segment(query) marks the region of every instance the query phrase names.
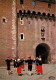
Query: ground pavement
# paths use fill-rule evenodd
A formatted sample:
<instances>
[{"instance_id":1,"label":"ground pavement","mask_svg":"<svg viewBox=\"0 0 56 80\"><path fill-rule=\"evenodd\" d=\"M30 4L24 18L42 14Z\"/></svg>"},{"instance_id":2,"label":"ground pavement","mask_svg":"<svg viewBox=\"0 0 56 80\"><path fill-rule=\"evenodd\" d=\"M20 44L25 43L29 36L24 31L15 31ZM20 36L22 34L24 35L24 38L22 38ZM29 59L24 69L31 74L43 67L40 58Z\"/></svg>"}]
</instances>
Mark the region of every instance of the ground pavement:
<instances>
[{"instance_id":1,"label":"ground pavement","mask_svg":"<svg viewBox=\"0 0 56 80\"><path fill-rule=\"evenodd\" d=\"M51 76L54 76L55 78L54 80L56 80L56 69L56 64L43 64L43 75L37 75L37 72L35 70L35 65L33 65L33 70L32 71L33 75L31 76L28 75L27 72L28 74L27 65L25 67L25 71L22 71L23 75L22 76L18 76L17 72L13 67L12 65L11 69L13 72L13 74L9 75L7 73L6 67L0 67L0 80L49 80L50 75Z\"/></svg>"}]
</instances>

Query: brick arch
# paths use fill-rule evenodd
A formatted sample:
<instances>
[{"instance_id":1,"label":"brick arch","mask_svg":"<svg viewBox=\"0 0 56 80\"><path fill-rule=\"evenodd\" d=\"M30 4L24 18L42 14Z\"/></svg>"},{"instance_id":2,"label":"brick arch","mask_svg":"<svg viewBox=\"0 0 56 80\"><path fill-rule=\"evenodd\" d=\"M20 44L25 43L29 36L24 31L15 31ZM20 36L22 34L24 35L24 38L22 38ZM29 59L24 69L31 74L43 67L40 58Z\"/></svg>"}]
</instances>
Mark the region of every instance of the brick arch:
<instances>
[{"instance_id":1,"label":"brick arch","mask_svg":"<svg viewBox=\"0 0 56 80\"><path fill-rule=\"evenodd\" d=\"M42 57L42 61L43 63L47 63L51 61L51 55L50 51L51 49L49 45L45 43L41 43L37 45L35 49L36 53L35 51L36 55L35 55L37 58L40 54ZM41 52L41 50L42 50L42 51ZM38 52L39 52L39 53L38 54Z\"/></svg>"}]
</instances>

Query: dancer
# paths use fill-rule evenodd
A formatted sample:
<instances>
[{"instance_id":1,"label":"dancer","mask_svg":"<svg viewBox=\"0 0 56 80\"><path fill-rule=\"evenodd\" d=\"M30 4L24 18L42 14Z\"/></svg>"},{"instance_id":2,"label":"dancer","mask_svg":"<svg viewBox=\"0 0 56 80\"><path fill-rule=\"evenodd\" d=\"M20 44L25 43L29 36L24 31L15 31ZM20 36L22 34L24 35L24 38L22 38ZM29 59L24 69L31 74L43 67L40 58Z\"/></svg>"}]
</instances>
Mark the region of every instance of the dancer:
<instances>
[{"instance_id":1,"label":"dancer","mask_svg":"<svg viewBox=\"0 0 56 80\"><path fill-rule=\"evenodd\" d=\"M30 55L26 61L27 64L28 62L28 67L29 75L31 75L33 74L29 71L32 71L32 65L34 61L34 60L31 59L31 57Z\"/></svg>"},{"instance_id":2,"label":"dancer","mask_svg":"<svg viewBox=\"0 0 56 80\"><path fill-rule=\"evenodd\" d=\"M40 55L39 57L39 61L38 64L39 62L37 69L38 75L41 74L43 74L42 64L42 60Z\"/></svg>"},{"instance_id":3,"label":"dancer","mask_svg":"<svg viewBox=\"0 0 56 80\"><path fill-rule=\"evenodd\" d=\"M39 60L38 57L36 57L35 62L35 68L37 72L37 68L39 63L38 64Z\"/></svg>"},{"instance_id":4,"label":"dancer","mask_svg":"<svg viewBox=\"0 0 56 80\"><path fill-rule=\"evenodd\" d=\"M19 60L21 59L17 59L17 72L19 76L22 76L22 70L21 66L22 62Z\"/></svg>"},{"instance_id":5,"label":"dancer","mask_svg":"<svg viewBox=\"0 0 56 80\"><path fill-rule=\"evenodd\" d=\"M8 56L6 60L5 60L7 65L7 69L9 76L11 74L11 70L10 63L12 60L11 61L10 56Z\"/></svg>"},{"instance_id":6,"label":"dancer","mask_svg":"<svg viewBox=\"0 0 56 80\"><path fill-rule=\"evenodd\" d=\"M17 66L16 64L17 60L15 56L13 62L14 60L14 68L18 67Z\"/></svg>"},{"instance_id":7,"label":"dancer","mask_svg":"<svg viewBox=\"0 0 56 80\"><path fill-rule=\"evenodd\" d=\"M19 60L22 62L21 67L23 71L25 71L24 67L25 69L25 63L23 57Z\"/></svg>"}]
</instances>

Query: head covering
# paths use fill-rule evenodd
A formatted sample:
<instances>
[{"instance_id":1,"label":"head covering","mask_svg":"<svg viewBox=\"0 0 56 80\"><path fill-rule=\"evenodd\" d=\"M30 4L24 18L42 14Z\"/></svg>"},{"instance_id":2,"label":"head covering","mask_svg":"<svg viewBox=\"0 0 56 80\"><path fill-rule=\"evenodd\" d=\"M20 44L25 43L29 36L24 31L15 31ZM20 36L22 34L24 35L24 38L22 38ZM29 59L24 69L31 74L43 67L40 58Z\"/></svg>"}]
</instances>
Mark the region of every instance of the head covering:
<instances>
[{"instance_id":1,"label":"head covering","mask_svg":"<svg viewBox=\"0 0 56 80\"><path fill-rule=\"evenodd\" d=\"M39 58L40 61L43 59Z\"/></svg>"},{"instance_id":2,"label":"head covering","mask_svg":"<svg viewBox=\"0 0 56 80\"><path fill-rule=\"evenodd\" d=\"M42 60L40 55L39 58L40 62Z\"/></svg>"},{"instance_id":3,"label":"head covering","mask_svg":"<svg viewBox=\"0 0 56 80\"><path fill-rule=\"evenodd\" d=\"M6 57L9 59L10 59L10 56Z\"/></svg>"},{"instance_id":4,"label":"head covering","mask_svg":"<svg viewBox=\"0 0 56 80\"><path fill-rule=\"evenodd\" d=\"M17 61L20 61L20 59L17 59Z\"/></svg>"},{"instance_id":5,"label":"head covering","mask_svg":"<svg viewBox=\"0 0 56 80\"><path fill-rule=\"evenodd\" d=\"M30 58L31 58L31 56L27 57Z\"/></svg>"}]
</instances>

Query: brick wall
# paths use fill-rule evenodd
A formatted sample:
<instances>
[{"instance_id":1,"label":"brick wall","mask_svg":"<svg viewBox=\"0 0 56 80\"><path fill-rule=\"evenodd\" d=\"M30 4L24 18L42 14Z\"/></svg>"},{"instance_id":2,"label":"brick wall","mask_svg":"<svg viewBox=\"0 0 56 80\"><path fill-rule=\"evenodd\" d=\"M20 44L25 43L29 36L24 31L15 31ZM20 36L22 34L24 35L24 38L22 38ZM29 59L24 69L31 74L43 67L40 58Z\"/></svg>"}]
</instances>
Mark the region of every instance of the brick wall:
<instances>
[{"instance_id":1,"label":"brick wall","mask_svg":"<svg viewBox=\"0 0 56 80\"><path fill-rule=\"evenodd\" d=\"M28 18L28 20L25 16L23 19L24 23L22 26L20 23L20 18L18 18L18 44L19 42L18 47L19 45L18 50L19 51L18 54L20 58L23 56L25 57L23 58L27 58L28 56L32 56L32 58L35 58L36 56L36 48L39 44L43 43L47 45L46 46L48 45L50 48L50 50L49 55L50 53L49 58L50 60L55 58L54 54L55 55L56 54L55 51L56 50L55 46L56 42L55 43L56 38L55 40L56 36L55 35L56 32L54 23L55 25L56 22L52 21L54 20L51 20L47 19L49 20L43 19L42 21L39 17L39 19L33 18L34 19ZM45 27L45 41L42 41L41 38L41 26L44 25ZM22 40L24 41L20 40L20 34L23 33L24 33L24 40ZM30 25L29 23L30 20ZM51 54L51 58L50 56Z\"/></svg>"},{"instance_id":2,"label":"brick wall","mask_svg":"<svg viewBox=\"0 0 56 80\"><path fill-rule=\"evenodd\" d=\"M7 56L13 57L13 55L15 55L16 52L16 29L15 28L16 27L16 24L15 23L16 22L15 16L16 17L16 14L15 15L13 13L16 13L15 10L13 11L12 6L13 8L17 8L15 7L16 6L16 3L14 4L13 0L10 0L8 1L8 0L0 0L0 60L1 60L1 62L0 65L2 65L5 64L5 60L7 58ZM6 18L6 22L3 22L3 17L5 17ZM13 34L14 31L14 34ZM15 20L14 19L15 19ZM15 22L14 21L15 21Z\"/></svg>"},{"instance_id":3,"label":"brick wall","mask_svg":"<svg viewBox=\"0 0 56 80\"><path fill-rule=\"evenodd\" d=\"M29 0L24 0L23 8L20 7L20 0L17 0L17 6L16 4L16 0L0 0L0 58L1 62L0 65L6 64L5 63L5 58L6 60L7 56L10 56L11 58L15 56L17 56L21 58L23 55L25 59L26 58L30 55L33 57L31 58L35 58L35 54L36 56L35 52L36 46L41 43L43 43L47 44L50 48L52 50L49 52L53 54L54 52L54 55L52 55L52 58L56 60L56 37L55 33L56 35L56 28L54 24L54 21L52 20L50 21L49 19L48 21L44 19L42 20L38 18L39 19L32 18L34 19L28 18L29 19L24 18L24 25L21 25L20 22L20 18L18 18L18 22L17 24L17 19L16 15L17 16L16 12L16 8L17 8L17 12L18 14L19 10L23 10L22 11L26 10L26 11L30 10L32 13L32 11L41 12L41 13L45 12L46 14L50 12L51 15L54 14L56 15L55 12L55 4L51 4L51 10L48 9L48 3L41 2L37 1L34 9L32 5L32 0L31 1ZM45 36L46 39L44 43L42 40L41 39L41 35L40 31L42 23L46 23L44 24L45 26L46 31ZM24 33L24 41L20 41L20 33ZM3 19L4 17L6 20L6 21L4 24ZM17 53L17 43L18 45L18 56ZM18 44L17 41L17 37L18 39ZM16 28L18 27L18 31ZM30 20L30 25L29 23ZM55 23L56 25L56 22ZM17 25L18 23L18 26Z\"/></svg>"},{"instance_id":4,"label":"brick wall","mask_svg":"<svg viewBox=\"0 0 56 80\"><path fill-rule=\"evenodd\" d=\"M48 45L50 48L48 60L50 60L54 59L55 62L56 60L56 55L55 57L56 53L56 41L55 43L56 38L55 33L56 35L56 31L55 27L56 21L55 22L52 20L47 19L46 21L46 19L42 19L42 20L39 18L35 19L35 18L32 19L28 17L29 18L24 17L23 19L24 23L22 26L20 23L20 18L18 18L18 56L21 58L23 55L25 59L26 58L30 55L33 57L31 58L35 58L36 56L36 48L39 44L43 43L47 45L46 46ZM20 1L21 0L17 0L17 13L19 13L19 10L22 10L22 13L25 9L27 13L28 10L32 11L30 12L35 11L37 14L37 12L41 12L41 15L44 11L46 14L46 16L49 12L51 16L52 14L56 15L55 12L55 8L56 4L51 4L51 8L49 10L48 5L48 3L36 1L35 9L34 7L33 9L32 0L31 1L29 0L24 0L24 3L22 7L21 8ZM45 41L42 41L41 38L41 26L44 25L45 27ZM22 42L20 39L20 34L23 33L24 35L24 39ZM30 20L30 25L29 23Z\"/></svg>"},{"instance_id":5,"label":"brick wall","mask_svg":"<svg viewBox=\"0 0 56 80\"><path fill-rule=\"evenodd\" d=\"M17 12L18 14L19 10L23 10L21 11L26 10L26 11L30 10L31 12L34 11L37 13L37 12L41 12L41 13L45 12L46 14L49 13L51 14L49 15L55 14L56 16L55 11L56 9L55 8L56 4L51 4L51 9L48 8L48 3L37 1L36 0L35 9L34 7L33 9L32 0L23 0L24 2L23 7L21 7L20 2L20 0L17 0ZM27 4L27 5L26 6L26 4Z\"/></svg>"}]
</instances>

